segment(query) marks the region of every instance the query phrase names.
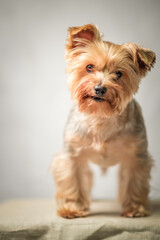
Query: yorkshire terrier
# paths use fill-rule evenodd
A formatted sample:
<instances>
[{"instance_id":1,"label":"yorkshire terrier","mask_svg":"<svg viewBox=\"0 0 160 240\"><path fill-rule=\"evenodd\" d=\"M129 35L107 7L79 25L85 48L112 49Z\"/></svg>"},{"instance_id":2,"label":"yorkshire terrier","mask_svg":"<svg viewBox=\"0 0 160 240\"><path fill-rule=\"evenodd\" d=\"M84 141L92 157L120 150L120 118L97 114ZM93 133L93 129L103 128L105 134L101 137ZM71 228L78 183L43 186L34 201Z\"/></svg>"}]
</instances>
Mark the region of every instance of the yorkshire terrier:
<instances>
[{"instance_id":1,"label":"yorkshire terrier","mask_svg":"<svg viewBox=\"0 0 160 240\"><path fill-rule=\"evenodd\" d=\"M55 156L53 167L53 173L57 189L56 200L57 198L57 211L60 216L67 218L83 217L89 214L90 195L92 184L92 174L88 165L89 160L94 163L99 165L102 169L119 163L119 198L122 204L122 216L131 217L143 217L149 215L149 199L148 201L150 173L153 163L153 161L148 151L147 136L143 118L140 106L132 96L137 92L141 80L155 63L155 53L148 49L133 43L129 43L120 45L107 41L103 41L98 28L93 25L89 24L81 27L75 27L69 28L69 34L68 41L66 45L66 59L68 63L66 69L69 74L68 84L74 104L74 106L71 110L64 134L64 147L62 151Z\"/></svg>"}]
</instances>

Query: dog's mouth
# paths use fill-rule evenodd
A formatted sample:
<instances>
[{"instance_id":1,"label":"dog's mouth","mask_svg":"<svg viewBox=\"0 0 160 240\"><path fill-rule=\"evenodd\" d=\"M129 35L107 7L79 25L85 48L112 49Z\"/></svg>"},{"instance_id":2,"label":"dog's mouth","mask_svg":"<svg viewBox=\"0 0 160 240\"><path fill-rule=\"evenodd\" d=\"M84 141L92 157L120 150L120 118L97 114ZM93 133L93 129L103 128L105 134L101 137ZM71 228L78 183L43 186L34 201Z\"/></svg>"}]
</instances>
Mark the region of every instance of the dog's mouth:
<instances>
[{"instance_id":1,"label":"dog's mouth","mask_svg":"<svg viewBox=\"0 0 160 240\"><path fill-rule=\"evenodd\" d=\"M106 100L104 99L99 97L91 96L92 99L97 102L102 102Z\"/></svg>"}]
</instances>

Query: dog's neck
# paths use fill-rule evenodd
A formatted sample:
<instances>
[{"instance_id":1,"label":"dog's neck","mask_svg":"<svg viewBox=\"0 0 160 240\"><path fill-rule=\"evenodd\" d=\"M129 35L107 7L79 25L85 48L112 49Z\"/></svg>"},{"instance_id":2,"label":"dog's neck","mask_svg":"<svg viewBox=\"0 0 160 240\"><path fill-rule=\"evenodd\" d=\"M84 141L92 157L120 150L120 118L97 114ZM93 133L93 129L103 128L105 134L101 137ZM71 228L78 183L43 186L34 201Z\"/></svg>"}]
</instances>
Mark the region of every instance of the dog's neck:
<instances>
[{"instance_id":1,"label":"dog's neck","mask_svg":"<svg viewBox=\"0 0 160 240\"><path fill-rule=\"evenodd\" d=\"M133 111L134 106L133 99L127 106L121 115L115 115L108 117L102 117L90 114L82 113L84 112L79 112L78 107L74 108L72 116L72 121L74 117L74 122L76 122L76 126L74 126L74 128L76 127L76 131L85 138L96 139L101 142L101 141L105 141L113 137L129 126L131 120L131 116Z\"/></svg>"}]
</instances>

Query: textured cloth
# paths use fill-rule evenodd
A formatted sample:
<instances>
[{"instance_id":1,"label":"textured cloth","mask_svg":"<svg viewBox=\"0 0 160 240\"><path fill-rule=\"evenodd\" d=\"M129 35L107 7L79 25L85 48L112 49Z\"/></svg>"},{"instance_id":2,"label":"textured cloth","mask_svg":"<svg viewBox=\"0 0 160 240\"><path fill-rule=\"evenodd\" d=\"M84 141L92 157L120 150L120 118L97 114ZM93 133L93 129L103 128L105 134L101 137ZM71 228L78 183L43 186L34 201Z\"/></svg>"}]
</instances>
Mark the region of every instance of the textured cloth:
<instances>
[{"instance_id":1,"label":"textured cloth","mask_svg":"<svg viewBox=\"0 0 160 240\"><path fill-rule=\"evenodd\" d=\"M50 240L160 240L160 202L152 203L152 214L150 217L140 218L133 218L133 219L121 217L120 214L121 210L119 204L115 202L105 201L99 201L91 203L91 212L90 216L84 218L68 219L64 219L56 215L56 209L54 200L40 199L42 200L31 199L29 200L11 200L0 204L0 240L33 240L31 239Z\"/></svg>"}]
</instances>

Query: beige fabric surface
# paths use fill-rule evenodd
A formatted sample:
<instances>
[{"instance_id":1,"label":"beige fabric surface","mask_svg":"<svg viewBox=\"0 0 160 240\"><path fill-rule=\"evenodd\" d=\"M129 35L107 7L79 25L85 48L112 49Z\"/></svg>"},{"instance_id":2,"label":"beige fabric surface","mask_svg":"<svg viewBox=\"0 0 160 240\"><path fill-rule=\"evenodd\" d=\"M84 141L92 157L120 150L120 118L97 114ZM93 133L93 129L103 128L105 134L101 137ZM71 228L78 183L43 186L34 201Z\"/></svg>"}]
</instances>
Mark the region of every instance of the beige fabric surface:
<instances>
[{"instance_id":1,"label":"beige fabric surface","mask_svg":"<svg viewBox=\"0 0 160 240\"><path fill-rule=\"evenodd\" d=\"M0 204L0 240L30 240L34 239L47 240L49 239L56 240L107 240L160 240L160 202L156 202L152 203L152 214L150 217L129 219L120 216L120 207L118 203L109 201L99 201L91 203L91 212L90 216L83 218L79 218L71 220L69 219L64 219L56 215L55 201L46 199L25 199L23 200L10 200Z\"/></svg>"}]
</instances>

